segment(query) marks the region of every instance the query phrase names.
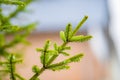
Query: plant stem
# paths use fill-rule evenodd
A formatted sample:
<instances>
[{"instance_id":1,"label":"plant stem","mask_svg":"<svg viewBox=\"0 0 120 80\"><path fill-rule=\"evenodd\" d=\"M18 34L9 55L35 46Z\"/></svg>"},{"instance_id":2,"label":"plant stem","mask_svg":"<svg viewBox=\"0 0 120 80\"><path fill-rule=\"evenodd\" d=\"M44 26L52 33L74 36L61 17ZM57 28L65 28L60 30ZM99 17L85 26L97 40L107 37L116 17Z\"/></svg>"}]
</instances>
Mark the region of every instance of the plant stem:
<instances>
[{"instance_id":1,"label":"plant stem","mask_svg":"<svg viewBox=\"0 0 120 80\"><path fill-rule=\"evenodd\" d=\"M13 62L13 55L11 55L10 60L10 76L11 74L10 79L12 80L16 80L14 74L14 66L12 60Z\"/></svg>"},{"instance_id":2,"label":"plant stem","mask_svg":"<svg viewBox=\"0 0 120 80\"><path fill-rule=\"evenodd\" d=\"M43 67L45 68L46 67L45 63L46 65L46 51L44 51L44 55L43 62Z\"/></svg>"},{"instance_id":3,"label":"plant stem","mask_svg":"<svg viewBox=\"0 0 120 80\"><path fill-rule=\"evenodd\" d=\"M42 67L39 72L34 74L29 80L35 80L41 73L45 71L45 69L46 68Z\"/></svg>"}]
</instances>

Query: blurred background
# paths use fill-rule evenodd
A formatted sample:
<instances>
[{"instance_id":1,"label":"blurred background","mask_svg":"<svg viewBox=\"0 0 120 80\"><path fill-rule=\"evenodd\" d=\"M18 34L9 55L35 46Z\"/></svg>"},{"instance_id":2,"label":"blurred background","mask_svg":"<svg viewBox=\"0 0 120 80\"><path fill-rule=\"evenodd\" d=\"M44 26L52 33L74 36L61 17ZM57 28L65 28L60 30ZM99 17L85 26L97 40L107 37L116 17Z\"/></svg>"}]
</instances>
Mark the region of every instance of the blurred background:
<instances>
[{"instance_id":1,"label":"blurred background","mask_svg":"<svg viewBox=\"0 0 120 80\"><path fill-rule=\"evenodd\" d=\"M73 48L72 47L71 55L73 55L76 53L80 52L84 52L85 56L81 61L80 63L71 64L71 69L66 71L61 71L57 72L47 71L41 75L41 79L44 80L96 80L120 80L120 75L119 77L120 71L120 32L119 34L120 26L120 0L37 0L30 4L26 12L28 13L22 13L20 14L14 19L11 21L15 24L22 25L33 22L37 22L39 23L36 28L36 29L28 38L28 39L32 44L32 45L26 48L26 51L24 64L23 68L19 68L18 70L23 76L30 77L33 73L31 72L31 68L33 64L39 64L39 55L35 50L36 48L41 47L42 47L45 40L47 39L51 39L51 41L56 42L59 44L63 43L62 42L59 37L59 32L60 30L64 30L67 23L72 23L74 28L78 23L79 23L84 16L84 15L88 15L90 17L89 18L86 23L85 23L81 29L80 34L85 34L83 35L89 34L93 36L93 38L89 42L70 44ZM58 61L64 58L61 55L58 59ZM24 74L23 70L25 70Z\"/></svg>"}]
</instances>

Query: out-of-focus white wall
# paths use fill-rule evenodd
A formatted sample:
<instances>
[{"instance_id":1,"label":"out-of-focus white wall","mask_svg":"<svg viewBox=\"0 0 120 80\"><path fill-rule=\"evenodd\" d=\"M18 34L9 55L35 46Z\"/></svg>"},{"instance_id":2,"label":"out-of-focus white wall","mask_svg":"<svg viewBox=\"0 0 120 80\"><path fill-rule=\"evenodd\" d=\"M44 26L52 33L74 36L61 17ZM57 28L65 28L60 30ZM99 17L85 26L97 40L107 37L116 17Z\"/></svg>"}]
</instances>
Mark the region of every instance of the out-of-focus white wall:
<instances>
[{"instance_id":1,"label":"out-of-focus white wall","mask_svg":"<svg viewBox=\"0 0 120 80\"><path fill-rule=\"evenodd\" d=\"M119 59L120 61L120 44L119 46L120 42L120 0L109 0L109 8L110 6L109 10L110 8L111 20L109 26L110 26L109 30L112 38L113 38L114 44L115 42L116 49L118 53Z\"/></svg>"},{"instance_id":2,"label":"out-of-focus white wall","mask_svg":"<svg viewBox=\"0 0 120 80\"><path fill-rule=\"evenodd\" d=\"M114 43L115 47L116 53L112 53L115 54L118 56L114 58L111 65L111 72L113 76L113 80L119 80L120 78L119 73L120 75L120 0L109 0L109 6L110 14L110 18L111 18L109 26L110 26L109 31L110 34Z\"/></svg>"}]
</instances>

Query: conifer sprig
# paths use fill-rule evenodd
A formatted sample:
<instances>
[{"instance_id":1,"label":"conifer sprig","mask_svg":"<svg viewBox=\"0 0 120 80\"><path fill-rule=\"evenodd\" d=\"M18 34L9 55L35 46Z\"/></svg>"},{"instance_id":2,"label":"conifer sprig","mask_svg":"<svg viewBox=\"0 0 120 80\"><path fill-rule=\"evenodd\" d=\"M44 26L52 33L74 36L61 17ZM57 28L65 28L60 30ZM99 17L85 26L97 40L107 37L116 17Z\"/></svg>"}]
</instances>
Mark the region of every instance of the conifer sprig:
<instances>
[{"instance_id":1,"label":"conifer sprig","mask_svg":"<svg viewBox=\"0 0 120 80\"><path fill-rule=\"evenodd\" d=\"M88 36L87 34L87 36L81 35L75 35L86 20L87 20L88 16L85 16L82 20L77 26L75 29L72 29L72 25L70 24L67 25L65 31L60 31L60 38L62 39L63 43L63 44L59 46L55 43L54 43L53 47L54 45L54 49L50 50L52 49L49 49L50 45L50 41L48 39L48 42L47 40L43 49L41 48L37 48L37 51L40 52L41 52L41 54L40 59L43 65L44 66L40 69L39 67L32 66L34 67L32 69L35 74L30 78L30 80L34 80L38 78L39 75L47 69L54 70L52 71L67 69L70 67L68 64L73 62L77 62L80 61L83 56L83 54L78 54L74 56L60 62L56 63L53 64L52 62L61 54L66 55L64 56L69 56L70 54L66 52L66 50L70 50L72 48L69 46L67 46L68 43L73 42L83 42L88 40L92 38L92 36Z\"/></svg>"}]
</instances>

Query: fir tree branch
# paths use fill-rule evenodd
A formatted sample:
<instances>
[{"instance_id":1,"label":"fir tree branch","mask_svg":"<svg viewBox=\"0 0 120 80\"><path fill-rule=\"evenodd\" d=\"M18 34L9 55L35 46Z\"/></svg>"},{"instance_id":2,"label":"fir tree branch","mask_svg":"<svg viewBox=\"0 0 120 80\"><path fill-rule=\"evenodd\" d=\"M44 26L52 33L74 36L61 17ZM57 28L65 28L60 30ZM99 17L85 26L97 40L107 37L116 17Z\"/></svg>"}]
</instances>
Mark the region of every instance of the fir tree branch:
<instances>
[{"instance_id":1,"label":"fir tree branch","mask_svg":"<svg viewBox=\"0 0 120 80\"><path fill-rule=\"evenodd\" d=\"M24 6L25 5L22 1L16 0L0 0L0 5L1 3L5 4L9 4L16 5L20 5Z\"/></svg>"},{"instance_id":2,"label":"fir tree branch","mask_svg":"<svg viewBox=\"0 0 120 80\"><path fill-rule=\"evenodd\" d=\"M86 20L88 18L86 15L82 20L73 31L72 28L72 27L69 23L66 27L66 30L65 31L61 31L60 34L61 39L63 40L63 44L59 46L57 46L56 42L54 45L54 50L57 51L57 56L56 54L51 56L51 55L50 56L50 58L46 64L46 60L45 62L46 58L45 55L46 57L47 53L48 52L48 54L51 54L51 53L47 51L48 48L48 46L47 47L47 49L44 47L44 49L38 49L36 50L42 52L41 56L41 60L43 64L43 67L39 70L36 72L35 73L30 79L30 80L34 80L38 78L39 75L47 69L58 70L64 69L68 69L70 67L66 64L73 62L78 62L83 56L83 54L79 54L65 60L61 62L54 64L50 64L60 55L58 54L70 55L63 51L66 50L70 49L70 47L65 46L70 42L82 42L90 39L92 36L79 36L81 35L77 36L73 36L77 33L78 30ZM47 45L48 45L48 43L46 42L45 46Z\"/></svg>"}]
</instances>

